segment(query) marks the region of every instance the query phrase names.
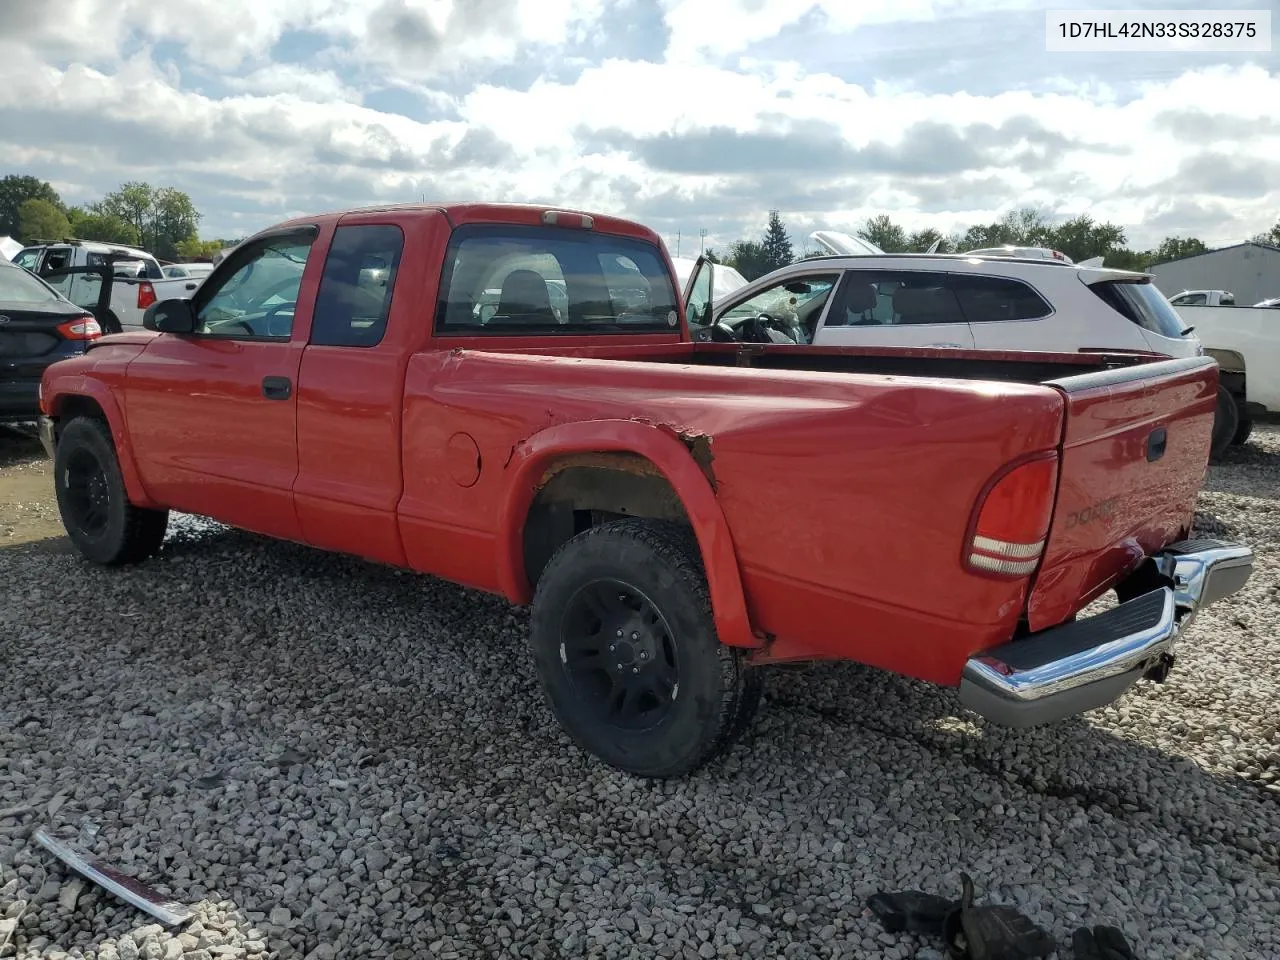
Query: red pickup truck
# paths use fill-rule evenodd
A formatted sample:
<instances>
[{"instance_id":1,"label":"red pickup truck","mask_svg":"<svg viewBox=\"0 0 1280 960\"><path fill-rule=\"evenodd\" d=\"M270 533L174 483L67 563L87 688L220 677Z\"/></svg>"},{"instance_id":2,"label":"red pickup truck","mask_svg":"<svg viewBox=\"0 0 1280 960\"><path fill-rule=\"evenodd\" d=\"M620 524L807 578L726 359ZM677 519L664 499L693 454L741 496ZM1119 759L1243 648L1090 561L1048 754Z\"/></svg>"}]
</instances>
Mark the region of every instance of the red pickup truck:
<instances>
[{"instance_id":1,"label":"red pickup truck","mask_svg":"<svg viewBox=\"0 0 1280 960\"><path fill-rule=\"evenodd\" d=\"M54 464L56 496L69 537L84 557L106 565L144 560L162 545L169 509L207 516L237 527L422 572L531 604L531 654L555 716L581 746L613 766L644 776L680 776L717 755L743 730L759 700L762 664L844 658L959 689L961 703L996 723L1025 727L1106 705L1144 676L1163 680L1175 640L1197 609L1239 589L1253 569L1248 547L1187 538L1208 458L1218 375L1214 360L731 343L727 330L690 331L667 250L653 231L620 218L520 205L458 204L371 208L291 220L242 242L188 300L165 300L149 309L144 330L108 336L48 370L41 385L41 435ZM801 325L851 292L838 285L802 299ZM1112 588L1121 602L1108 612L1077 621L1080 609Z\"/></svg>"}]
</instances>

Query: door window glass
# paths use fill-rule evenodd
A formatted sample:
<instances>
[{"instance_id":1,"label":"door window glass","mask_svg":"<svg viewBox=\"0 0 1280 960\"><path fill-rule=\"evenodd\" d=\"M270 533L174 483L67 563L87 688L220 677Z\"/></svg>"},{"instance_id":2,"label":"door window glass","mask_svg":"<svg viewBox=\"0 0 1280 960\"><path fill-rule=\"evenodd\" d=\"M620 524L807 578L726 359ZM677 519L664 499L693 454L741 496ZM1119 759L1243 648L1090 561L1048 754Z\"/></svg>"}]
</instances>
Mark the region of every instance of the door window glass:
<instances>
[{"instance_id":1,"label":"door window glass","mask_svg":"<svg viewBox=\"0 0 1280 960\"><path fill-rule=\"evenodd\" d=\"M314 345L367 347L377 345L384 335L404 239L401 229L393 225L355 225L339 227L336 231L326 261L317 297L310 342Z\"/></svg>"},{"instance_id":2,"label":"door window glass","mask_svg":"<svg viewBox=\"0 0 1280 960\"><path fill-rule=\"evenodd\" d=\"M205 336L288 340L291 335L297 299L313 238L311 233L265 239L236 250L234 269L214 288L203 287L197 310L195 332Z\"/></svg>"}]
</instances>

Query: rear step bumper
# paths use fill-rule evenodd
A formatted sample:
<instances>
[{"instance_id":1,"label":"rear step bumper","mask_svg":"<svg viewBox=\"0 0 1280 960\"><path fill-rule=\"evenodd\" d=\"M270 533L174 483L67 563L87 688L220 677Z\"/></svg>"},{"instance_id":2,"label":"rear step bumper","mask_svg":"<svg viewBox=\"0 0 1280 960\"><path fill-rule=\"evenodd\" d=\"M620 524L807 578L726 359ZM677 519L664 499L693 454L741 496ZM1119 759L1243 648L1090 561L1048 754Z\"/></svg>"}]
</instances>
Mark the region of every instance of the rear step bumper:
<instances>
[{"instance_id":1,"label":"rear step bumper","mask_svg":"<svg viewBox=\"0 0 1280 960\"><path fill-rule=\"evenodd\" d=\"M962 704L995 724L1021 728L1057 721L1111 703L1145 675L1162 681L1172 663L1172 649L1177 637L1203 608L1238 591L1252 574L1253 554L1249 547L1213 540L1190 540L1177 543L1149 559L1127 582L1141 583L1145 591L1098 616L1069 623L1001 645L969 659L964 667L959 691Z\"/></svg>"}]
</instances>

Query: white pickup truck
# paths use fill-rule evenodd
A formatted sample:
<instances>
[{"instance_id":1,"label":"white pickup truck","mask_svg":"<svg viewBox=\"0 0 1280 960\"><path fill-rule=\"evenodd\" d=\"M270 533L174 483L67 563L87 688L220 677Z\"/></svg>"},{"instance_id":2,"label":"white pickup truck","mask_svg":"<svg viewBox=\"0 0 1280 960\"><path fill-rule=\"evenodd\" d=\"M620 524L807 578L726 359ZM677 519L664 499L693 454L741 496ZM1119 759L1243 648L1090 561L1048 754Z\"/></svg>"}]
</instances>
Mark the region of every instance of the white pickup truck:
<instances>
[{"instance_id":1,"label":"white pickup truck","mask_svg":"<svg viewBox=\"0 0 1280 960\"><path fill-rule=\"evenodd\" d=\"M142 319L147 308L159 300L188 297L198 288L201 280L196 278L166 278L154 255L136 248L87 240L67 239L54 242L39 241L24 248L12 259L14 263L36 274L77 305L91 308L100 301L101 267L110 263L114 274L109 313L105 318L104 333L113 333L131 329L143 330Z\"/></svg>"},{"instance_id":2,"label":"white pickup truck","mask_svg":"<svg viewBox=\"0 0 1280 960\"><path fill-rule=\"evenodd\" d=\"M1236 425L1233 435L1234 443L1243 443L1249 437L1254 421L1280 418L1280 311L1271 306L1236 306L1233 294L1222 290L1182 291L1170 298L1170 303L1203 344L1205 352L1219 362L1221 382L1232 398L1231 409L1224 411L1220 403L1218 416L1233 419Z\"/></svg>"}]
</instances>

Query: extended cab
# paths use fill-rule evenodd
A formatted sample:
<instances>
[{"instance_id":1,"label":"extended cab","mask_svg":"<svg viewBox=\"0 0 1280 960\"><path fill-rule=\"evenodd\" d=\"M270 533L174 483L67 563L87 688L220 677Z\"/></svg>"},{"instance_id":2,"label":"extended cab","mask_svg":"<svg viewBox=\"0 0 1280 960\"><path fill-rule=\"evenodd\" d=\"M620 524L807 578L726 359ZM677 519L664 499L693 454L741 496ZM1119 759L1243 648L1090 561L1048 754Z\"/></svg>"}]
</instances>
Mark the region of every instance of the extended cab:
<instances>
[{"instance_id":1,"label":"extended cab","mask_svg":"<svg viewBox=\"0 0 1280 960\"><path fill-rule=\"evenodd\" d=\"M148 311L147 331L102 337L84 357L55 364L42 383L42 438L55 462L55 492L68 536L86 558L107 565L143 560L161 548L170 509L208 516L249 530L427 573L532 605L530 652L555 716L582 747L616 767L645 776L679 776L718 754L745 728L759 699L762 664L850 659L960 690L960 701L994 722L1019 726L1048 722L1111 702L1141 677L1163 678L1177 637L1200 607L1235 592L1251 573L1252 551L1229 543L1188 539L1206 464L1218 373L1213 360L692 342L666 249L653 231L623 219L527 206L457 204L372 208L292 220L240 243L189 300L167 300ZM1107 613L1077 621L1080 608L1113 588L1121 602Z\"/></svg>"}]
</instances>

